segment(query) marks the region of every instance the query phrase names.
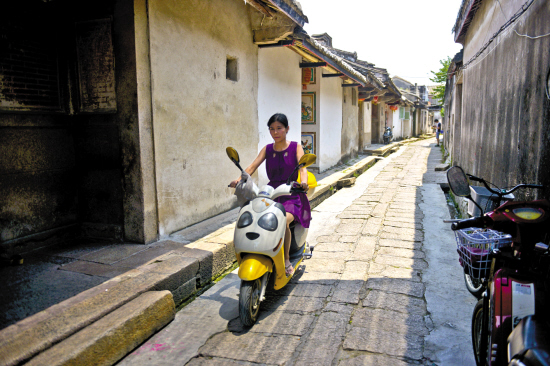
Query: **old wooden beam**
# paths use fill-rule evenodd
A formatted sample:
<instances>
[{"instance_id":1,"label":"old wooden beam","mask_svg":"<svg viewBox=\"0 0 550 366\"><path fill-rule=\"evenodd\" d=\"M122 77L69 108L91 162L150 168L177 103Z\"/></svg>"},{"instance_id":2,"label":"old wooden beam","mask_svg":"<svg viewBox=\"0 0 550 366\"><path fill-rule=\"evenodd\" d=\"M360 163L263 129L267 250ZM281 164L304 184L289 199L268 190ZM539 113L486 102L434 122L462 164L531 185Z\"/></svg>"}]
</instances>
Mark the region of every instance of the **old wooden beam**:
<instances>
[{"instance_id":1,"label":"old wooden beam","mask_svg":"<svg viewBox=\"0 0 550 366\"><path fill-rule=\"evenodd\" d=\"M270 18L274 17L273 16L273 15L268 7L263 4L259 1L255 0L248 0L245 2L249 4L261 13Z\"/></svg>"},{"instance_id":2,"label":"old wooden beam","mask_svg":"<svg viewBox=\"0 0 550 366\"><path fill-rule=\"evenodd\" d=\"M281 47L286 46L291 46L295 45L295 40L283 40L276 43L270 44L261 44L257 46L260 48Z\"/></svg>"},{"instance_id":3,"label":"old wooden beam","mask_svg":"<svg viewBox=\"0 0 550 366\"><path fill-rule=\"evenodd\" d=\"M299 66L301 68L312 68L321 67L325 67L327 66L327 62L303 62L305 63L300 63Z\"/></svg>"},{"instance_id":4,"label":"old wooden beam","mask_svg":"<svg viewBox=\"0 0 550 366\"><path fill-rule=\"evenodd\" d=\"M344 74L342 73L338 73L334 74L323 74L322 76L323 78L340 77L344 76Z\"/></svg>"}]
</instances>

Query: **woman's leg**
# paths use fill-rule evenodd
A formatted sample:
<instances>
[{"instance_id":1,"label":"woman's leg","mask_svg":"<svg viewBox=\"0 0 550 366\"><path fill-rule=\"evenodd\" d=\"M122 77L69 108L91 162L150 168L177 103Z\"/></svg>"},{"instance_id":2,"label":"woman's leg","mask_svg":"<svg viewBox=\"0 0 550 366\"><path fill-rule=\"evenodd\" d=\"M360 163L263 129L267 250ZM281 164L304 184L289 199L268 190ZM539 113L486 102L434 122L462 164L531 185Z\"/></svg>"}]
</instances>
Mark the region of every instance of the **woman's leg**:
<instances>
[{"instance_id":1,"label":"woman's leg","mask_svg":"<svg viewBox=\"0 0 550 366\"><path fill-rule=\"evenodd\" d=\"M289 255L291 240L291 232L289 227L290 223L294 220L294 216L290 213L286 213L286 229L284 241L284 247L285 253L284 251L285 259L285 267L286 269L289 265L291 266L288 272L292 272L293 270L291 263L289 259Z\"/></svg>"}]
</instances>

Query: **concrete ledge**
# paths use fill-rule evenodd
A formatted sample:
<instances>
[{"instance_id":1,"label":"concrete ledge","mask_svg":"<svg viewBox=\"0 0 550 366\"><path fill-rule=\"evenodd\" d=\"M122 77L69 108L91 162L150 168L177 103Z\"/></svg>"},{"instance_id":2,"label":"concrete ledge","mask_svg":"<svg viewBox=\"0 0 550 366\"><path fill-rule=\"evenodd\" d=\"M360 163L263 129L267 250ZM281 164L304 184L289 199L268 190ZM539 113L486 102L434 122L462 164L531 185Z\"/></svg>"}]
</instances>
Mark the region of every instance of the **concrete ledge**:
<instances>
[{"instance_id":1,"label":"concrete ledge","mask_svg":"<svg viewBox=\"0 0 550 366\"><path fill-rule=\"evenodd\" d=\"M310 206L312 209L320 204L324 200L332 195L334 190L330 184L318 184L317 186L309 190L307 194L308 198L310 202Z\"/></svg>"},{"instance_id":2,"label":"concrete ledge","mask_svg":"<svg viewBox=\"0 0 550 366\"><path fill-rule=\"evenodd\" d=\"M393 149L402 145L404 143L402 142L395 142L390 144L389 144L377 149L368 149L364 150L364 153L374 156L382 156L384 157L390 154L392 150Z\"/></svg>"},{"instance_id":3,"label":"concrete ledge","mask_svg":"<svg viewBox=\"0 0 550 366\"><path fill-rule=\"evenodd\" d=\"M354 183L355 185L356 178L354 175L353 177L340 179L337 184L338 184L338 187L343 188L341 187L345 187L352 186Z\"/></svg>"},{"instance_id":4,"label":"concrete ledge","mask_svg":"<svg viewBox=\"0 0 550 366\"><path fill-rule=\"evenodd\" d=\"M169 290L160 292L147 292L56 345L34 358L25 365L40 366L47 365L51 366L64 365L112 365L175 318L175 305Z\"/></svg>"}]
</instances>

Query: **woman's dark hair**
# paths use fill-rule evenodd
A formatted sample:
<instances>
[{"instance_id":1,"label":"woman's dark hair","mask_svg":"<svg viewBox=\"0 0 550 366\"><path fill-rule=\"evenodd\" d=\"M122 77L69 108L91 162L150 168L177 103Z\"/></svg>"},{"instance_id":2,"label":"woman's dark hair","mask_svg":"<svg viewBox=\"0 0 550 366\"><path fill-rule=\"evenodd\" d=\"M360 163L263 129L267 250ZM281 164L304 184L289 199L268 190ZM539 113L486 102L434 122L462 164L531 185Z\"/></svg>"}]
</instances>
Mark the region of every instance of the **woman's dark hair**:
<instances>
[{"instance_id":1,"label":"woman's dark hair","mask_svg":"<svg viewBox=\"0 0 550 366\"><path fill-rule=\"evenodd\" d=\"M267 126L270 127L272 123L276 122L280 122L286 128L288 128L288 120L285 114L279 113L277 113L270 117L270 118L268 121Z\"/></svg>"}]
</instances>

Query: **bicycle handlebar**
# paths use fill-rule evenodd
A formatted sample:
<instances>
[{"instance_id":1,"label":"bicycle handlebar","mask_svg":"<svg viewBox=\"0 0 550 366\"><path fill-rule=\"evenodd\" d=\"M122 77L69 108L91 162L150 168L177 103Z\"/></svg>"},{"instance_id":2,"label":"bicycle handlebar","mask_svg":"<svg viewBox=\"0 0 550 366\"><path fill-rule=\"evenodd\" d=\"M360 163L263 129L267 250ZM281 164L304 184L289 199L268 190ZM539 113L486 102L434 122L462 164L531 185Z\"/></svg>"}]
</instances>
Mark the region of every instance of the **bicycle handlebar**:
<instances>
[{"instance_id":1,"label":"bicycle handlebar","mask_svg":"<svg viewBox=\"0 0 550 366\"><path fill-rule=\"evenodd\" d=\"M468 219L462 220L451 225L451 229L454 231L465 228L474 227L483 227L485 226L485 222L486 220L484 216L479 216L481 217L475 217Z\"/></svg>"},{"instance_id":2,"label":"bicycle handlebar","mask_svg":"<svg viewBox=\"0 0 550 366\"><path fill-rule=\"evenodd\" d=\"M492 193L497 195L501 198L515 191L520 188L527 188L544 189L544 185L528 184L520 184L508 190L496 190L490 187L486 181L482 178L477 177L469 174L467 174L468 178L473 181L480 182L484 185L487 190Z\"/></svg>"}]
</instances>

